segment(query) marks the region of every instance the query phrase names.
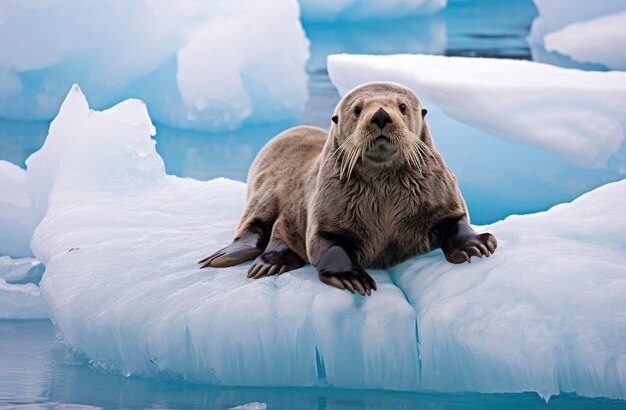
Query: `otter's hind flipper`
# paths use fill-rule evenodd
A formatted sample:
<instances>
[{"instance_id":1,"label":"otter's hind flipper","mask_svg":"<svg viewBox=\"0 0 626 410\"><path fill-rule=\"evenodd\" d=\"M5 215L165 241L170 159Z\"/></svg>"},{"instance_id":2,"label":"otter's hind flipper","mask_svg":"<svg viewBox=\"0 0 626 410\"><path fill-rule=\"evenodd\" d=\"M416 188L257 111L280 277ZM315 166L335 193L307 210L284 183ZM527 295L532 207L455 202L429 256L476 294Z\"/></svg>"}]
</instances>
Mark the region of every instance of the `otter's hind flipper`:
<instances>
[{"instance_id":1,"label":"otter's hind flipper","mask_svg":"<svg viewBox=\"0 0 626 410\"><path fill-rule=\"evenodd\" d=\"M253 225L245 231L240 237L235 239L232 244L219 250L207 257L199 261L200 268L213 267L227 267L236 265L255 258L261 254L267 242L267 236L261 227Z\"/></svg>"},{"instance_id":2,"label":"otter's hind flipper","mask_svg":"<svg viewBox=\"0 0 626 410\"><path fill-rule=\"evenodd\" d=\"M285 242L280 239L272 238L269 243L265 251L255 259L248 272L247 277L256 279L265 276L270 276L276 274L281 274L291 270L296 269L304 265L304 261L294 252L289 248Z\"/></svg>"}]
</instances>

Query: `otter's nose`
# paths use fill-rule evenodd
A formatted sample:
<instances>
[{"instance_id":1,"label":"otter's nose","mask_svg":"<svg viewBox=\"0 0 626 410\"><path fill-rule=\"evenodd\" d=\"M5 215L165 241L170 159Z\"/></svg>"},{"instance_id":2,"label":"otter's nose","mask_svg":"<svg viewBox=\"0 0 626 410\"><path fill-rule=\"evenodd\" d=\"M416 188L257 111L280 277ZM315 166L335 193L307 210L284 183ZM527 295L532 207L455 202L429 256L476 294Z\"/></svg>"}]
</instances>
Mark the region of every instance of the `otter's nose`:
<instances>
[{"instance_id":1,"label":"otter's nose","mask_svg":"<svg viewBox=\"0 0 626 410\"><path fill-rule=\"evenodd\" d=\"M388 113L381 107L373 116L370 122L373 124L375 124L382 130L388 123L392 123L392 120Z\"/></svg>"}]
</instances>

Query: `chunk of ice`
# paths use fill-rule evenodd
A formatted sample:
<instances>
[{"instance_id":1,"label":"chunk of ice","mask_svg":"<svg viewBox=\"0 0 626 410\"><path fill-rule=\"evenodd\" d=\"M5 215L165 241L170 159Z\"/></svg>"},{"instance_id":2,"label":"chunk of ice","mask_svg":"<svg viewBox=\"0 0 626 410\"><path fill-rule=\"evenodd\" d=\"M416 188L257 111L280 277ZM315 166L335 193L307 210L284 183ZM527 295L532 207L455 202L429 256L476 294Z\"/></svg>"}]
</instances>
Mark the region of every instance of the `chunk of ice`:
<instances>
[{"instance_id":1,"label":"chunk of ice","mask_svg":"<svg viewBox=\"0 0 626 410\"><path fill-rule=\"evenodd\" d=\"M533 0L538 10L539 15L533 22L529 39L529 43L541 43L545 35L576 22L588 20L618 12L626 11L626 0L597 0L593 1L581 0Z\"/></svg>"},{"instance_id":2,"label":"chunk of ice","mask_svg":"<svg viewBox=\"0 0 626 410\"><path fill-rule=\"evenodd\" d=\"M574 23L554 32L547 34L544 39L545 49L550 52L555 51L563 55L568 56L577 61L589 63L599 63L610 69L621 70L626 70L626 12L613 14L588 21Z\"/></svg>"},{"instance_id":3,"label":"chunk of ice","mask_svg":"<svg viewBox=\"0 0 626 410\"><path fill-rule=\"evenodd\" d=\"M249 280L244 275L247 265L223 269L199 270L195 261L230 241L244 202L245 184L222 179L204 182L165 175L151 137L152 128L143 105L131 100L103 112L89 112L85 98L77 87L71 91L52 127L45 146L28 161L29 182L41 196L49 191L45 214L33 237L33 250L46 266L41 290L65 339L95 361L111 364L125 374L172 374L195 380L234 385L309 385L330 384L343 387L416 389L419 371L415 315L400 289L393 285L385 272L373 273L379 285L376 298L363 299L321 283L311 266L264 280Z\"/></svg>"},{"instance_id":4,"label":"chunk of ice","mask_svg":"<svg viewBox=\"0 0 626 410\"><path fill-rule=\"evenodd\" d=\"M392 268L391 272L371 271L380 289L367 299L322 284L309 266L275 277L252 280L244 277L248 264L222 269L199 270L194 262L230 240L244 203L245 184L222 179L204 182L165 175L150 138L151 128L143 106L132 100L105 112L83 115L89 108L77 88L70 93L48 137L49 142L28 166L57 166L52 183L34 175L28 181L50 192L44 219L36 229L32 243L36 256L47 265L41 291L65 340L95 361L129 374L175 377L227 385L318 385L405 390L433 389L453 391L507 392L535 391L546 397L564 391L626 399L626 240L626 220L619 204L626 202L626 180L602 187L569 204L558 206L546 213L513 217L485 228L493 231L501 243L495 256L466 265L449 265L437 251Z\"/></svg>"},{"instance_id":5,"label":"chunk of ice","mask_svg":"<svg viewBox=\"0 0 626 410\"><path fill-rule=\"evenodd\" d=\"M0 256L0 279L4 279L11 284L19 284L32 283L36 285L38 284L43 273L43 266L40 262L33 258L24 258L14 259L8 256Z\"/></svg>"},{"instance_id":6,"label":"chunk of ice","mask_svg":"<svg viewBox=\"0 0 626 410\"><path fill-rule=\"evenodd\" d=\"M0 116L5 118L42 120L53 118L69 87L76 81L89 92L95 106L102 107L132 96L142 98L149 103L154 120L174 127L211 130L237 128L243 121L269 122L295 118L300 114L307 98L307 79L305 65L308 54L308 43L299 19L299 8L296 0L276 0L270 8L265 3L252 0L219 1L209 4L193 0L166 2L143 0L132 2L100 2L89 6L77 0L61 1L57 0L37 3L4 2L0 27Z\"/></svg>"}]
</instances>

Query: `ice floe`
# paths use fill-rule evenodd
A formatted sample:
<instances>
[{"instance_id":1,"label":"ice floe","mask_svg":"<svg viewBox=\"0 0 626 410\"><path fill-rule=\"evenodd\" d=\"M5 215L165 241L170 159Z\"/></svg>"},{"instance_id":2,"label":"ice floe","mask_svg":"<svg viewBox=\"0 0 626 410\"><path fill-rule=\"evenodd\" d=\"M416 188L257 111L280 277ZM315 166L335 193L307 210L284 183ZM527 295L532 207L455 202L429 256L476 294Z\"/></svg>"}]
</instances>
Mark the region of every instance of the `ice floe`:
<instances>
[{"instance_id":1,"label":"ice floe","mask_svg":"<svg viewBox=\"0 0 626 410\"><path fill-rule=\"evenodd\" d=\"M308 43L299 19L299 7L296 0L277 0L269 7L263 2L244 0L205 3L192 0L165 2L145 0L130 3L104 2L88 5L76 0L56 1L9 2L3 3L0 25L0 117L18 119L52 119L70 86L77 81L89 93L95 107L104 107L129 97L140 97L149 103L154 121L184 128L217 130L238 127L243 121L258 122L276 121L297 117L304 106L307 96L305 64L308 54Z\"/></svg>"},{"instance_id":2,"label":"ice floe","mask_svg":"<svg viewBox=\"0 0 626 410\"><path fill-rule=\"evenodd\" d=\"M544 38L545 49L550 52L554 51L572 58L574 60L587 63L599 63L610 69L621 70L626 70L626 11L601 17L588 21L574 23L554 32L547 34Z\"/></svg>"},{"instance_id":3,"label":"ice floe","mask_svg":"<svg viewBox=\"0 0 626 410\"><path fill-rule=\"evenodd\" d=\"M67 342L89 356L92 361L126 374L182 378L216 384L260 386L310 385L407 390L433 389L451 391L510 392L535 391L546 398L561 391L574 391L582 395L626 398L626 243L623 236L626 224L620 204L626 202L626 181L606 185L569 204L558 206L545 213L516 217L479 229L493 231L500 241L498 252L492 257L461 266L447 264L438 250L387 271L372 271L380 289L366 299L322 284L310 266L278 276L257 280L245 279L246 265L222 269L198 270L196 260L230 240L245 198L245 184L222 179L204 182L167 176L150 139L153 129L143 103L131 100L103 112L90 112L83 94L75 87L69 94L49 134L46 146L29 161L29 169L50 170L29 176L29 182L50 193L48 201L38 201L46 213L31 242L36 255L46 266L41 292L51 311L53 320ZM52 182L43 177L54 173Z\"/></svg>"},{"instance_id":4,"label":"ice floe","mask_svg":"<svg viewBox=\"0 0 626 410\"><path fill-rule=\"evenodd\" d=\"M626 73L614 72L607 73L565 69L535 62L512 60L414 55L377 56L361 55L332 55L327 59L330 78L341 94L363 82L384 80L400 82L410 87L429 104L435 104L451 118L512 142L531 145L559 154L575 164L591 167L603 167L609 158L620 149L624 139L626 120Z\"/></svg>"},{"instance_id":5,"label":"ice floe","mask_svg":"<svg viewBox=\"0 0 626 410\"><path fill-rule=\"evenodd\" d=\"M606 15L619 12L626 10L626 0L598 0L594 1L580 0L533 0L537 8L539 15L533 22L529 38L529 42L534 43L541 43L545 35L576 22L594 19Z\"/></svg>"}]
</instances>

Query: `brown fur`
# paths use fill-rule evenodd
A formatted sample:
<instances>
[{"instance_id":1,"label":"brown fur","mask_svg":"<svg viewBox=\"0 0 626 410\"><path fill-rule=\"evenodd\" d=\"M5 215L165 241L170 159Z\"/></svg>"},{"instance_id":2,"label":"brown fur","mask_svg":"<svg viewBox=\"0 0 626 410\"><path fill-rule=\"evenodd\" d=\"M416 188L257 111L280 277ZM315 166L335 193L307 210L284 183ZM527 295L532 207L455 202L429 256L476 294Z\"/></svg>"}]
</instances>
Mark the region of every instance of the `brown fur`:
<instances>
[{"instance_id":1,"label":"brown fur","mask_svg":"<svg viewBox=\"0 0 626 410\"><path fill-rule=\"evenodd\" d=\"M287 130L274 138L260 151L249 173L247 204L236 233L238 239L254 223L271 229L271 237L281 239L305 262L316 263L328 235L337 235L353 242L357 262L364 267L386 268L440 246L440 239L433 236L432 229L446 219L467 216L467 210L454 176L435 149L423 113L420 101L411 90L395 83L370 83L356 88L343 98L336 109L338 123L331 126L330 132L314 127L298 127ZM392 120L383 132L398 149L398 156L392 161L379 163L365 158L363 152L381 132L369 120L381 106L388 112ZM405 154L417 143L411 139L419 138L424 153L418 163ZM347 173L345 165L354 149L359 154L351 172ZM356 131L360 131L349 151L343 151L340 147ZM363 109L358 117L353 114L356 104ZM403 103L408 109L403 114L398 108Z\"/></svg>"}]
</instances>

